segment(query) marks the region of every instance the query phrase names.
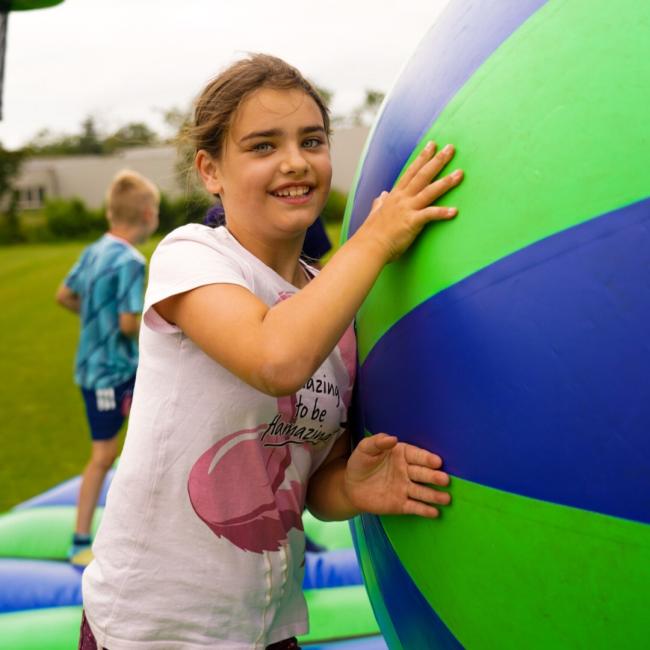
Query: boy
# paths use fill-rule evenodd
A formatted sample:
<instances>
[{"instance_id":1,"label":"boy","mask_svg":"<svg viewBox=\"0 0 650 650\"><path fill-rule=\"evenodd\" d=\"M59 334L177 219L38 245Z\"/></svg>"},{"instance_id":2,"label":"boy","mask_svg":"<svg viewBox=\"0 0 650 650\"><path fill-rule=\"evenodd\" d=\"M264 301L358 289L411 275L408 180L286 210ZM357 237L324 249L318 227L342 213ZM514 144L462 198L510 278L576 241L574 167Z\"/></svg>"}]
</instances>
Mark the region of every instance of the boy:
<instances>
[{"instance_id":1,"label":"boy","mask_svg":"<svg viewBox=\"0 0 650 650\"><path fill-rule=\"evenodd\" d=\"M129 411L138 358L137 339L143 302L145 259L134 246L145 241L158 227L159 192L155 185L135 171L123 170L113 179L106 196L108 232L85 249L56 292L56 300L62 306L80 315L81 329L75 364L75 382L81 387L92 439L91 457L83 472L78 502L76 526L68 556L72 563L84 565L90 562L91 524L99 493L106 475L117 455L117 434Z\"/></svg>"}]
</instances>

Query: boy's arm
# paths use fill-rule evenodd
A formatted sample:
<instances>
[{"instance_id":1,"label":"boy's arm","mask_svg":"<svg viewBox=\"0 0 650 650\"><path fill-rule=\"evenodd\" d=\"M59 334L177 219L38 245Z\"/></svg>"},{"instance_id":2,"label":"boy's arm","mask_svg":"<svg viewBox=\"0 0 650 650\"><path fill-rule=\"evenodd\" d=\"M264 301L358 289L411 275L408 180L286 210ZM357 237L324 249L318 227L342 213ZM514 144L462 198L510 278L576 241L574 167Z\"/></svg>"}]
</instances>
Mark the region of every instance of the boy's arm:
<instances>
[{"instance_id":1,"label":"boy's arm","mask_svg":"<svg viewBox=\"0 0 650 650\"><path fill-rule=\"evenodd\" d=\"M81 302L80 296L71 289L64 283L62 283L57 290L55 296L56 302L63 307L77 314L80 312Z\"/></svg>"},{"instance_id":2,"label":"boy's arm","mask_svg":"<svg viewBox=\"0 0 650 650\"><path fill-rule=\"evenodd\" d=\"M382 433L365 437L349 455L350 441L349 434L345 433L335 444L325 462L310 478L307 493L307 505L311 512L320 519L333 520L348 519L362 512L378 514L412 514L432 518L439 516L438 506L450 504L450 494L435 488L449 485L449 476L441 470L442 462L439 456L413 445L398 442L397 438Z\"/></svg>"},{"instance_id":3,"label":"boy's arm","mask_svg":"<svg viewBox=\"0 0 650 650\"><path fill-rule=\"evenodd\" d=\"M137 260L133 260L121 266L118 272L118 294L121 298L118 304L118 311L119 327L121 334L129 338L136 339L139 334L143 302L145 271L144 263Z\"/></svg>"},{"instance_id":4,"label":"boy's arm","mask_svg":"<svg viewBox=\"0 0 650 650\"><path fill-rule=\"evenodd\" d=\"M141 316L139 313L119 313L119 328L122 334L130 338L137 338L139 333Z\"/></svg>"}]
</instances>

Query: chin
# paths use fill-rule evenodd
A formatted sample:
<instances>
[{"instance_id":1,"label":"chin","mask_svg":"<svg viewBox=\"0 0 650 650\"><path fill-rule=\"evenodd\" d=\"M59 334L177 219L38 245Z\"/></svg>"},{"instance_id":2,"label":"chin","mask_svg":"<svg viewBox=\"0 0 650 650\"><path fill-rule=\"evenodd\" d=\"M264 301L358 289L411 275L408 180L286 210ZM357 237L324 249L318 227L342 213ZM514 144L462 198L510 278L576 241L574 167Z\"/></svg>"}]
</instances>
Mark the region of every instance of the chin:
<instances>
[{"instance_id":1,"label":"chin","mask_svg":"<svg viewBox=\"0 0 650 650\"><path fill-rule=\"evenodd\" d=\"M315 222L319 215L310 214L312 215L307 215L298 217L297 215L290 219L286 219L283 223L279 225L279 228L288 235L298 236L304 234L307 229Z\"/></svg>"}]
</instances>

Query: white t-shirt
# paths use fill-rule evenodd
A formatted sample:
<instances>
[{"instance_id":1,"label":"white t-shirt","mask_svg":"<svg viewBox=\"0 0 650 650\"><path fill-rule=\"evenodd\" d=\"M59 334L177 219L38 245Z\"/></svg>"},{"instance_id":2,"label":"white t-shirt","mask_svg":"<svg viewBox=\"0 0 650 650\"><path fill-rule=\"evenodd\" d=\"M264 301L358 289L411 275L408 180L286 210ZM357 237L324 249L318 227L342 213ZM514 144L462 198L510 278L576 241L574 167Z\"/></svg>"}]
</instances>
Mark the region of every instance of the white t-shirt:
<instances>
[{"instance_id":1,"label":"white t-shirt","mask_svg":"<svg viewBox=\"0 0 650 650\"><path fill-rule=\"evenodd\" d=\"M242 247L224 227L213 229L193 223L176 230L163 240L152 257L140 342L140 358L127 437L94 547L95 558L83 575L84 608L99 645L114 650L175 650L197 648L257 649L308 630L306 608L302 591L304 542L301 518L308 478L317 469L344 428L354 378L355 344L352 327L321 367L295 395L276 399L250 387L201 351L190 339L151 308L162 299L204 285L218 283L242 285L271 307L298 290Z\"/></svg>"}]
</instances>

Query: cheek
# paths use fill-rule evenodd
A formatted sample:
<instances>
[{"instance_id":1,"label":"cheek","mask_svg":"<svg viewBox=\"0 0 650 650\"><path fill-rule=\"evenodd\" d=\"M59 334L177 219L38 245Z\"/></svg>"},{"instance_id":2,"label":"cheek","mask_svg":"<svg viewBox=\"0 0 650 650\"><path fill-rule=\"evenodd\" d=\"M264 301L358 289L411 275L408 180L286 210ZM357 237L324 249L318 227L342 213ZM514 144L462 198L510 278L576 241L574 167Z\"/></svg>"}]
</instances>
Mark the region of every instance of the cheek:
<instances>
[{"instance_id":1,"label":"cheek","mask_svg":"<svg viewBox=\"0 0 650 650\"><path fill-rule=\"evenodd\" d=\"M324 183L330 184L332 176L332 165L330 155L326 155L320 160L318 162L319 175Z\"/></svg>"},{"instance_id":2,"label":"cheek","mask_svg":"<svg viewBox=\"0 0 650 650\"><path fill-rule=\"evenodd\" d=\"M331 183L332 175L332 168L331 164L330 164L327 169L327 181L328 187Z\"/></svg>"},{"instance_id":3,"label":"cheek","mask_svg":"<svg viewBox=\"0 0 650 650\"><path fill-rule=\"evenodd\" d=\"M319 170L320 182L326 196L328 195L331 188L332 170L331 164L323 164Z\"/></svg>"},{"instance_id":4,"label":"cheek","mask_svg":"<svg viewBox=\"0 0 650 650\"><path fill-rule=\"evenodd\" d=\"M243 171L241 175L238 189L242 199L250 201L257 201L264 198L271 183L273 176L272 170L267 169L265 165L252 166Z\"/></svg>"},{"instance_id":5,"label":"cheek","mask_svg":"<svg viewBox=\"0 0 650 650\"><path fill-rule=\"evenodd\" d=\"M230 185L221 197L227 199L241 205L251 205L258 204L264 200L266 194L264 185L254 176L250 174L243 174L239 182L235 185Z\"/></svg>"}]
</instances>

